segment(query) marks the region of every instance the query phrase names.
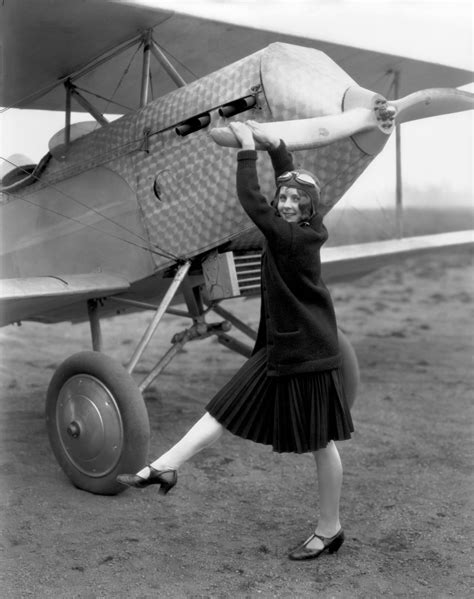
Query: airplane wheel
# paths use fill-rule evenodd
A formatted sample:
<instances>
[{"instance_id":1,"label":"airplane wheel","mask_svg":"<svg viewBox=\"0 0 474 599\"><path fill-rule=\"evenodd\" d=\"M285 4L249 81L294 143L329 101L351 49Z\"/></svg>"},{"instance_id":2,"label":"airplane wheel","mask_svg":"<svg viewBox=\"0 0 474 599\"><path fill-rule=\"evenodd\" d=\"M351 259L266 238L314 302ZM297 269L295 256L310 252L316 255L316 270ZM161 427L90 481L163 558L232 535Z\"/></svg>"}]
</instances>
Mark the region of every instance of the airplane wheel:
<instances>
[{"instance_id":1,"label":"airplane wheel","mask_svg":"<svg viewBox=\"0 0 474 599\"><path fill-rule=\"evenodd\" d=\"M120 493L126 488L114 480L119 473L137 471L146 462L150 432L147 411L142 395L129 373L117 362L104 354L92 351L84 351L71 356L58 367L49 385L46 402L46 422L50 443L58 463L75 486L93 493L108 495Z\"/></svg>"},{"instance_id":2,"label":"airplane wheel","mask_svg":"<svg viewBox=\"0 0 474 599\"><path fill-rule=\"evenodd\" d=\"M349 408L351 409L355 401L357 395L357 391L360 379L359 367L356 353L352 345L345 334L338 328L338 337L340 349L342 356L342 375L344 383L344 388Z\"/></svg>"}]
</instances>

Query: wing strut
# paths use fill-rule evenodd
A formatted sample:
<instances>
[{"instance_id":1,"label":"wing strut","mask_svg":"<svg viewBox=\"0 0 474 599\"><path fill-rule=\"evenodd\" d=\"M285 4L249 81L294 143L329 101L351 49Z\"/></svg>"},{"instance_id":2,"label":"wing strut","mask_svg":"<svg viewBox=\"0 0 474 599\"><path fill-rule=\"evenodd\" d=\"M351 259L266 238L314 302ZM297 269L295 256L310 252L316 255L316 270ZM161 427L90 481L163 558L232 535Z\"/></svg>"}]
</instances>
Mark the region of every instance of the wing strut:
<instances>
[{"instance_id":1,"label":"wing strut","mask_svg":"<svg viewBox=\"0 0 474 599\"><path fill-rule=\"evenodd\" d=\"M150 71L151 49L151 43L152 39L151 34L151 30L148 30L144 35L143 41L144 43L143 58L142 75L141 84L140 107L143 108L148 102Z\"/></svg>"},{"instance_id":2,"label":"wing strut","mask_svg":"<svg viewBox=\"0 0 474 599\"><path fill-rule=\"evenodd\" d=\"M168 75L178 87L186 86L186 82L167 57L152 36L153 29L142 30L127 40L119 43L115 46L96 56L86 63L78 67L74 70L55 78L49 83L27 95L2 108L2 112L13 107L21 107L32 104L36 101L49 93L62 84L65 84L67 80L75 81L87 75L99 67L135 46L138 46L144 43L145 47L144 59L142 68L141 93L142 107L146 104L143 90L145 86L148 87L148 82L150 71L150 51Z\"/></svg>"},{"instance_id":3,"label":"wing strut","mask_svg":"<svg viewBox=\"0 0 474 599\"><path fill-rule=\"evenodd\" d=\"M150 67L151 53L164 69L173 81L178 87L182 87L186 85L186 81L181 76L165 55L152 36L152 30L148 30L143 36L144 49L141 88L140 107L144 107L148 102L149 85L150 75Z\"/></svg>"},{"instance_id":4,"label":"wing strut","mask_svg":"<svg viewBox=\"0 0 474 599\"><path fill-rule=\"evenodd\" d=\"M64 83L64 86L66 90L65 115L64 141L51 149L51 151L55 157L60 160L65 158L71 141L71 111L72 97L84 108L85 108L101 126L107 125L108 121L104 115L98 110L83 96L79 92L69 77Z\"/></svg>"},{"instance_id":5,"label":"wing strut","mask_svg":"<svg viewBox=\"0 0 474 599\"><path fill-rule=\"evenodd\" d=\"M186 82L177 71L170 62L156 42L152 39L151 51L156 59L163 67L170 77L178 87L182 87L186 85Z\"/></svg>"},{"instance_id":6,"label":"wing strut","mask_svg":"<svg viewBox=\"0 0 474 599\"><path fill-rule=\"evenodd\" d=\"M402 172L401 149L401 124L397 122L395 129L396 169L396 218L397 236L400 240L404 235L403 210L403 195ZM394 92L394 96L396 100L399 99L400 77L400 70L393 70L393 80L392 84Z\"/></svg>"},{"instance_id":7,"label":"wing strut","mask_svg":"<svg viewBox=\"0 0 474 599\"><path fill-rule=\"evenodd\" d=\"M71 139L71 90L69 86L65 85L66 89L66 95L65 118L64 143L64 152L67 152Z\"/></svg>"},{"instance_id":8,"label":"wing strut","mask_svg":"<svg viewBox=\"0 0 474 599\"><path fill-rule=\"evenodd\" d=\"M73 98L90 113L99 124L103 126L108 124L108 121L101 112L94 107L91 103L78 92L76 87L69 78L64 84L66 88L68 95Z\"/></svg>"}]
</instances>

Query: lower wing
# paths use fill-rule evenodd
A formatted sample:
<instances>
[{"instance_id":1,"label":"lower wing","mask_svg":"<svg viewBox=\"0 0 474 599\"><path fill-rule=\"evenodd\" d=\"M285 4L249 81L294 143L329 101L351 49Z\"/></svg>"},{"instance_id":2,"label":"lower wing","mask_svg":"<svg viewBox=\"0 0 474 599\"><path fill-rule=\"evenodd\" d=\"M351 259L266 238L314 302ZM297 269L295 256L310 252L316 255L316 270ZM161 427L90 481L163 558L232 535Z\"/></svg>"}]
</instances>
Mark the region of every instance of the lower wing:
<instances>
[{"instance_id":1,"label":"lower wing","mask_svg":"<svg viewBox=\"0 0 474 599\"><path fill-rule=\"evenodd\" d=\"M140 290L132 288L134 284L116 275L104 273L79 274L2 279L0 289L0 326L24 320L33 320L43 322L59 322L63 320L84 320L88 318L87 301L91 299L103 299L132 291L134 296L147 295L146 286L142 281ZM360 277L383 266L420 254L471 246L474 240L474 230L463 231L325 248L321 252L324 280L329 283L345 281ZM219 276L223 277L222 288L226 287L229 280L236 282L228 293L212 299L223 299L240 295L257 295L260 290L260 251L253 250L256 255L252 272L240 269L235 259L234 251L227 252L228 256L219 268ZM156 291L157 279L153 276L152 286ZM250 248L242 248L244 255L249 253ZM203 282L207 285L206 275Z\"/></svg>"},{"instance_id":2,"label":"lower wing","mask_svg":"<svg viewBox=\"0 0 474 599\"><path fill-rule=\"evenodd\" d=\"M51 276L39 276L19 278L2 279L0 289L0 326L24 320L41 320L38 315L59 309L70 304L82 302L84 311L87 315L87 300L99 298L125 291L130 287L129 282L117 276L103 273L82 274Z\"/></svg>"},{"instance_id":3,"label":"lower wing","mask_svg":"<svg viewBox=\"0 0 474 599\"><path fill-rule=\"evenodd\" d=\"M467 247L474 243L474 230L467 230L447 233L419 236L342 246L323 248L321 254L323 265L324 281L329 282L345 281L362 276L387 264L397 262L404 258L432 252Z\"/></svg>"}]
</instances>

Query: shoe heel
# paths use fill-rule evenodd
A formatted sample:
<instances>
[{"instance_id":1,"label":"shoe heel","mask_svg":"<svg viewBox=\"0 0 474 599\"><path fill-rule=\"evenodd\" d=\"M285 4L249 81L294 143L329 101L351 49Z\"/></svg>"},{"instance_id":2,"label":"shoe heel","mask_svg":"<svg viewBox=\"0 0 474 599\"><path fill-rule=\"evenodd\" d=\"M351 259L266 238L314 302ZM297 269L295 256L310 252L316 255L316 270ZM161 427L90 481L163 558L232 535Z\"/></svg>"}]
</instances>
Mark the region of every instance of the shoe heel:
<instances>
[{"instance_id":1,"label":"shoe heel","mask_svg":"<svg viewBox=\"0 0 474 599\"><path fill-rule=\"evenodd\" d=\"M174 470L170 470L168 471L164 471L160 473L160 486L158 492L161 495L165 495L176 485L177 481L177 472ZM170 477L165 475L172 475ZM166 479L169 478L169 480Z\"/></svg>"},{"instance_id":2,"label":"shoe heel","mask_svg":"<svg viewBox=\"0 0 474 599\"><path fill-rule=\"evenodd\" d=\"M159 488L158 493L161 495L166 495L174 485L168 484L163 482Z\"/></svg>"},{"instance_id":3,"label":"shoe heel","mask_svg":"<svg viewBox=\"0 0 474 599\"><path fill-rule=\"evenodd\" d=\"M345 537L343 531L336 539L334 539L328 547L328 553L333 554L331 553L335 553L339 550L343 543L345 539Z\"/></svg>"}]
</instances>

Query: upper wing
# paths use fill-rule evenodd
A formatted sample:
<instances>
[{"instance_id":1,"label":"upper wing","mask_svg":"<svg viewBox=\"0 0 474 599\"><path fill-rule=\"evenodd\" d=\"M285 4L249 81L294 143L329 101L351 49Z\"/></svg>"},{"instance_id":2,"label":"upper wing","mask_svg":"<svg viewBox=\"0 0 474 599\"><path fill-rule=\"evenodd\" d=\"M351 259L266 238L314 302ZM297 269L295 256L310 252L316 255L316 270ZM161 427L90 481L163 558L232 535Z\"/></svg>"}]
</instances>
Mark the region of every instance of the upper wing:
<instances>
[{"instance_id":1,"label":"upper wing","mask_svg":"<svg viewBox=\"0 0 474 599\"><path fill-rule=\"evenodd\" d=\"M468 69L382 52L380 48L358 47L345 42L339 31L344 12L334 18L330 33L321 26L320 19L325 2L312 1L298 7L297 3L285 3L279 20L275 20L275 4L254 2L250 8L236 2L214 3L205 2L187 3L187 8L177 12L168 9L177 2L136 0L110 2L99 0L80 2L73 0L6 0L0 8L4 74L0 82L0 106L63 110L65 105L65 93L60 83L72 75L77 86L94 93L93 104L102 112L123 113L139 105L142 54L128 44L130 40L139 39L142 31L152 28L154 38L186 81L194 80L248 55L276 41L314 47L326 53L360 85L385 94L393 71L402 72L399 82L399 96L430 87L455 87L472 81L472 73ZM175 85L156 61L152 61L151 82L155 94L162 95L175 89ZM392 27L388 22L383 35L383 20L374 23L384 39ZM419 50L423 49L423 32L420 31ZM451 36L444 41L453 45L457 40ZM111 56L110 62L102 63L102 58ZM360 18L372 19L368 12ZM443 46L442 38L437 38L438 45ZM101 65L90 71L89 65Z\"/></svg>"},{"instance_id":2,"label":"upper wing","mask_svg":"<svg viewBox=\"0 0 474 599\"><path fill-rule=\"evenodd\" d=\"M91 298L103 297L128 290L130 285L126 280L114 275L102 273L90 273L82 275L71 275L30 277L10 279L2 279L0 286L0 326L14 322L29 319L35 319L38 315L57 310L72 303L83 302L86 314L86 301Z\"/></svg>"}]
</instances>

